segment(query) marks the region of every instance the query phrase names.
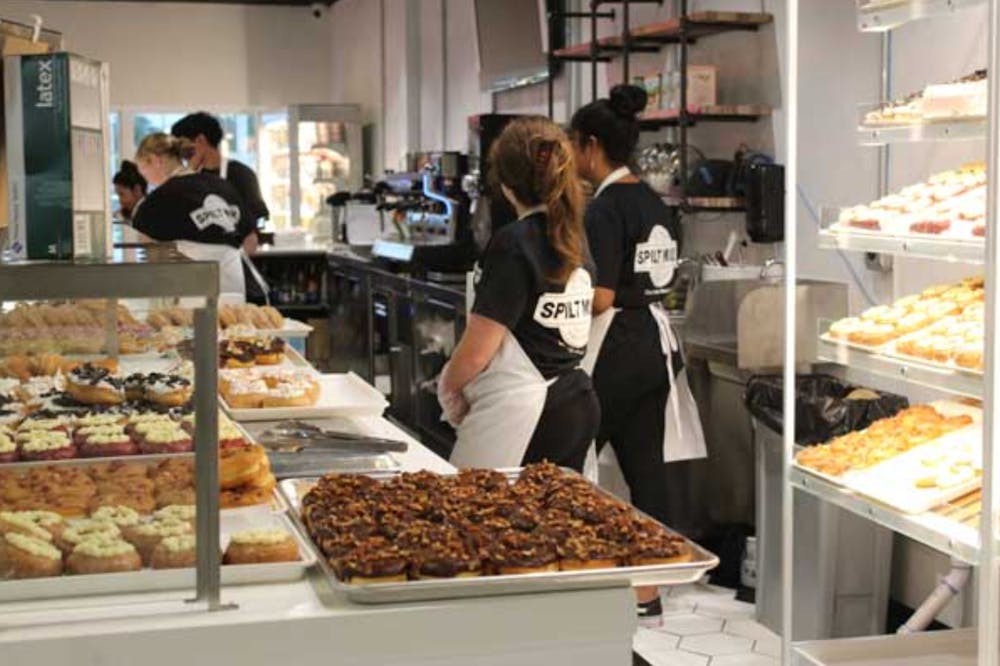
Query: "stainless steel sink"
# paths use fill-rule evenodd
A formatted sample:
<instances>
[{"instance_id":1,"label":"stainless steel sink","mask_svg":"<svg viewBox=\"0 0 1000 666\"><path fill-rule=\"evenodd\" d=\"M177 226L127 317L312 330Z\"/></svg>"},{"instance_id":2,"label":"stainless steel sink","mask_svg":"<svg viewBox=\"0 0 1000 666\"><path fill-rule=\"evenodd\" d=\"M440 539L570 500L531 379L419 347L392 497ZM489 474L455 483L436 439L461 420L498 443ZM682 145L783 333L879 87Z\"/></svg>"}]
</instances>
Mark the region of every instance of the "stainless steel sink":
<instances>
[{"instance_id":1,"label":"stainless steel sink","mask_svg":"<svg viewBox=\"0 0 1000 666\"><path fill-rule=\"evenodd\" d=\"M683 336L689 355L727 364L743 369L756 371L779 368L783 365L784 343L784 284L780 279L747 280L703 282L697 285L688 300L688 307ZM797 284L797 365L815 362L819 320L846 316L848 308L848 292L845 284L813 280L799 280Z\"/></svg>"}]
</instances>

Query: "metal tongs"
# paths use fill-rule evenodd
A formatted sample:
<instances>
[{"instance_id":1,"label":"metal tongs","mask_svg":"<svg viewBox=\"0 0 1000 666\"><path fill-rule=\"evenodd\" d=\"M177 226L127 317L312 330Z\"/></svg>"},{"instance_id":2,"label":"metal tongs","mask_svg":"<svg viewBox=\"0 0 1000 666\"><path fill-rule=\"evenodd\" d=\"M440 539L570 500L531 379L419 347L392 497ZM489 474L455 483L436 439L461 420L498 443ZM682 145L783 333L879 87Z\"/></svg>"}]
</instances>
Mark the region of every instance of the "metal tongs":
<instances>
[{"instance_id":1,"label":"metal tongs","mask_svg":"<svg viewBox=\"0 0 1000 666\"><path fill-rule=\"evenodd\" d=\"M328 452L378 454L392 452L403 453L407 451L409 444L400 441L323 429L313 424L297 420L289 420L281 422L259 434L258 439L263 446L274 451L287 452L298 452L304 450L322 450Z\"/></svg>"}]
</instances>

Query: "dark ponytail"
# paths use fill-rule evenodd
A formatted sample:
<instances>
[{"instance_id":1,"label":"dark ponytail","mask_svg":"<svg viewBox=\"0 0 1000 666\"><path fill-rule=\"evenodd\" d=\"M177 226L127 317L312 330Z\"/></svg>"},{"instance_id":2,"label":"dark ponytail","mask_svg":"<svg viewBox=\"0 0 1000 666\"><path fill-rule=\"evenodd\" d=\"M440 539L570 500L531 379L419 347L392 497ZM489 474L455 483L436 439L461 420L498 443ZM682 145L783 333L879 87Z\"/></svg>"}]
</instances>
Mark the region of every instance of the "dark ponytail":
<instances>
[{"instance_id":1,"label":"dark ponytail","mask_svg":"<svg viewBox=\"0 0 1000 666\"><path fill-rule=\"evenodd\" d=\"M570 126L575 139L580 146L585 145L591 136L595 138L612 165L619 166L626 164L630 161L639 139L639 126L637 116L645 109L648 99L645 90L633 85L616 85L610 90L609 98L597 100L580 108L573 116Z\"/></svg>"},{"instance_id":2,"label":"dark ponytail","mask_svg":"<svg viewBox=\"0 0 1000 666\"><path fill-rule=\"evenodd\" d=\"M549 242L560 259L560 268L552 278L559 283L565 283L572 271L582 266L585 247L583 224L583 195L578 178L571 144L565 133L550 120L541 117L518 119L508 124L491 148L490 155L491 172L494 178L511 190L521 204L528 206L545 205L547 213L547 232Z\"/></svg>"}]
</instances>

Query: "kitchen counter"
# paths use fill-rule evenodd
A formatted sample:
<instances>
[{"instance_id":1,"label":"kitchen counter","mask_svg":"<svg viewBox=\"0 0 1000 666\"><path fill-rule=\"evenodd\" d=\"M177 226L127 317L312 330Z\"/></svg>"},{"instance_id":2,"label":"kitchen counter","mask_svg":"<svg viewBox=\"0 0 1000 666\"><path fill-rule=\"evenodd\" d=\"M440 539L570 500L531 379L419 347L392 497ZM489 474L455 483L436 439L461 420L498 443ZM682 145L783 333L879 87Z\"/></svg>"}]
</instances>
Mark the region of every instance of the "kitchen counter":
<instances>
[{"instance_id":1,"label":"kitchen counter","mask_svg":"<svg viewBox=\"0 0 1000 666\"><path fill-rule=\"evenodd\" d=\"M617 588L376 606L356 605L332 590L317 572L292 584L250 585L223 588L223 601L238 605L235 609L209 613L184 601L191 592L155 593L89 597L55 601L0 604L0 652L4 666L102 664L127 664L139 666L218 666L223 663L244 666L275 666L279 664L397 665L408 664L479 666L622 665L631 663L631 641L635 629L634 598L630 588ZM384 418L353 418L325 421L325 425L362 434L406 440L411 448L404 454L396 454L404 469L446 472L454 468Z\"/></svg>"}]
</instances>

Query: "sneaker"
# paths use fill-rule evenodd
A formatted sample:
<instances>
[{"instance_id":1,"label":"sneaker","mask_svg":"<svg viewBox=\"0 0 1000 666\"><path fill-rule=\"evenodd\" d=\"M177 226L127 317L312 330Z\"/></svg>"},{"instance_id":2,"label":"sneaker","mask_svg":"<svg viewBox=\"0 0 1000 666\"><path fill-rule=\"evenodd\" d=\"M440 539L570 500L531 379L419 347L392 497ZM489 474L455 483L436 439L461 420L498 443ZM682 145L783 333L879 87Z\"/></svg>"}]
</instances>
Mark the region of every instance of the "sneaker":
<instances>
[{"instance_id":1,"label":"sneaker","mask_svg":"<svg viewBox=\"0 0 1000 666\"><path fill-rule=\"evenodd\" d=\"M657 628L662 626L663 611L661 599L658 597L650 601L637 604L637 614L640 627L647 628Z\"/></svg>"}]
</instances>

